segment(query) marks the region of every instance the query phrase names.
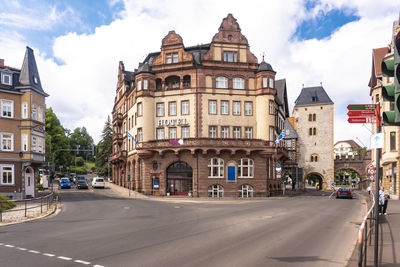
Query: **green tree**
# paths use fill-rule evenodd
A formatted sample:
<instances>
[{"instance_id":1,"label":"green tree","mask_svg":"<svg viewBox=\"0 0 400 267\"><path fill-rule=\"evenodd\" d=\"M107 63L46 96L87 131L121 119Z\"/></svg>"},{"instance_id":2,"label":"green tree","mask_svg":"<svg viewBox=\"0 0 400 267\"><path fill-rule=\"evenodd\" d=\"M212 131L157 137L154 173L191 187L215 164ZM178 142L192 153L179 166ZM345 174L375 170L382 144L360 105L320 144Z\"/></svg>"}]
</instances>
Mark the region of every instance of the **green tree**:
<instances>
[{"instance_id":1,"label":"green tree","mask_svg":"<svg viewBox=\"0 0 400 267\"><path fill-rule=\"evenodd\" d=\"M45 150L46 160L50 166L54 163L56 169L60 166L69 166L71 158L69 153L66 151L62 151L62 149L69 149L69 141L65 134L65 131L56 115L51 107L46 109L45 113L46 135L46 143Z\"/></svg>"},{"instance_id":2,"label":"green tree","mask_svg":"<svg viewBox=\"0 0 400 267\"><path fill-rule=\"evenodd\" d=\"M98 149L96 157L96 162L97 172L104 175L107 174L109 165L109 157L112 152L112 127L111 123L110 116L108 116L103 129L102 134L102 138L99 142L97 147Z\"/></svg>"},{"instance_id":3,"label":"green tree","mask_svg":"<svg viewBox=\"0 0 400 267\"><path fill-rule=\"evenodd\" d=\"M85 127L79 128L81 127L77 127L71 134L69 139L71 148L75 150L77 146L79 146L79 150L92 150L92 146L94 145L93 138L90 136ZM76 154L80 156L81 156L85 159L90 161L94 161L94 157L91 152L87 151L83 151ZM71 153L75 155L75 152Z\"/></svg>"}]
</instances>

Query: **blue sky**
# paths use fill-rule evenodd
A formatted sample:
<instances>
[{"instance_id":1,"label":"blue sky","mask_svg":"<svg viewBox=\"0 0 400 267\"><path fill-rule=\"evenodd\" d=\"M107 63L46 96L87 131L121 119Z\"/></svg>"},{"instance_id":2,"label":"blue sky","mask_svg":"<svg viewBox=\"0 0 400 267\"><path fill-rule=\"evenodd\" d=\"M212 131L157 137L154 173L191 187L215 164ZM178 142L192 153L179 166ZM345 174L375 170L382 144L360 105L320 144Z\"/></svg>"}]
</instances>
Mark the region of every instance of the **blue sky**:
<instances>
[{"instance_id":1,"label":"blue sky","mask_svg":"<svg viewBox=\"0 0 400 267\"><path fill-rule=\"evenodd\" d=\"M398 19L399 9L398 0L367 0L363 1L353 0L288 0L250 1L245 7L242 0L186 0L184 6L180 0L0 0L0 56L10 66L19 68L27 45L34 49L42 82L49 97L46 102L55 112L64 126L70 129L85 126L94 139L98 142L105 119L111 113L114 102L118 63L122 59L127 70L133 71L148 53L159 51L162 38L172 29L182 36L185 47L210 42L224 17L229 13L233 13L249 43L251 51L260 61L264 52L265 59L277 72L277 79L285 78L288 86L289 107L291 108L303 85L316 87L321 82L335 104L335 140L362 138L364 143L368 143L368 132L364 127L352 125L350 131L340 130L348 127L346 111L347 104L370 102L368 83L371 70L371 48L387 46L390 40L393 20Z\"/></svg>"}]
</instances>

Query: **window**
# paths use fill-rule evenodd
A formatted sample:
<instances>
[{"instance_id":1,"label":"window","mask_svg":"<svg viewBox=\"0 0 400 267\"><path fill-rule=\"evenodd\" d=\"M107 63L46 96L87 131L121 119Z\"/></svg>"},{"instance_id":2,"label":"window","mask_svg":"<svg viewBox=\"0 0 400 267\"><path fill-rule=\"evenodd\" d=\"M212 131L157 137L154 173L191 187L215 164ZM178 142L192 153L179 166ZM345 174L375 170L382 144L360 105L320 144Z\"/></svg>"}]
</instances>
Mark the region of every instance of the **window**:
<instances>
[{"instance_id":1,"label":"window","mask_svg":"<svg viewBox=\"0 0 400 267\"><path fill-rule=\"evenodd\" d=\"M224 53L224 61L227 62L237 62L237 54L236 52L226 51Z\"/></svg>"},{"instance_id":2,"label":"window","mask_svg":"<svg viewBox=\"0 0 400 267\"><path fill-rule=\"evenodd\" d=\"M244 79L240 78L234 78L233 81L233 88L236 89L244 89Z\"/></svg>"},{"instance_id":3,"label":"window","mask_svg":"<svg viewBox=\"0 0 400 267\"><path fill-rule=\"evenodd\" d=\"M24 151L28 151L28 134L22 134L21 137L22 142L21 145L21 150Z\"/></svg>"},{"instance_id":4,"label":"window","mask_svg":"<svg viewBox=\"0 0 400 267\"><path fill-rule=\"evenodd\" d=\"M233 101L233 113L231 114L236 115L240 115L240 101Z\"/></svg>"},{"instance_id":5,"label":"window","mask_svg":"<svg viewBox=\"0 0 400 267\"><path fill-rule=\"evenodd\" d=\"M233 127L233 138L238 139L242 138L241 137L241 127Z\"/></svg>"},{"instance_id":6,"label":"window","mask_svg":"<svg viewBox=\"0 0 400 267\"><path fill-rule=\"evenodd\" d=\"M375 101L376 103L379 102L379 94L376 94L375 97Z\"/></svg>"},{"instance_id":7,"label":"window","mask_svg":"<svg viewBox=\"0 0 400 267\"><path fill-rule=\"evenodd\" d=\"M157 103L156 106L156 116L164 116L164 103Z\"/></svg>"},{"instance_id":8,"label":"window","mask_svg":"<svg viewBox=\"0 0 400 267\"><path fill-rule=\"evenodd\" d=\"M216 88L228 88L228 79L225 77L217 77L216 80Z\"/></svg>"},{"instance_id":9,"label":"window","mask_svg":"<svg viewBox=\"0 0 400 267\"><path fill-rule=\"evenodd\" d=\"M0 81L4 84L8 85L12 85L12 78L11 74L2 73L2 81Z\"/></svg>"},{"instance_id":10,"label":"window","mask_svg":"<svg viewBox=\"0 0 400 267\"><path fill-rule=\"evenodd\" d=\"M232 35L228 35L228 40L232 40Z\"/></svg>"},{"instance_id":11,"label":"window","mask_svg":"<svg viewBox=\"0 0 400 267\"><path fill-rule=\"evenodd\" d=\"M271 100L269 102L269 113L270 115L274 115L275 112L274 111L275 107L274 109L274 102L275 101Z\"/></svg>"},{"instance_id":12,"label":"window","mask_svg":"<svg viewBox=\"0 0 400 267\"><path fill-rule=\"evenodd\" d=\"M221 138L229 138L230 134L229 136L229 126L222 126L221 129Z\"/></svg>"},{"instance_id":13,"label":"window","mask_svg":"<svg viewBox=\"0 0 400 267\"><path fill-rule=\"evenodd\" d=\"M139 142L142 142L143 140L143 133L142 128L138 128L137 131L137 140L135 141Z\"/></svg>"},{"instance_id":14,"label":"window","mask_svg":"<svg viewBox=\"0 0 400 267\"><path fill-rule=\"evenodd\" d=\"M317 102L318 100L317 96L312 96L312 102Z\"/></svg>"},{"instance_id":15,"label":"window","mask_svg":"<svg viewBox=\"0 0 400 267\"><path fill-rule=\"evenodd\" d=\"M226 101L222 100L221 103L221 115L228 115L229 113L229 101Z\"/></svg>"},{"instance_id":16,"label":"window","mask_svg":"<svg viewBox=\"0 0 400 267\"><path fill-rule=\"evenodd\" d=\"M142 89L142 83L140 79L137 83L137 91L141 91Z\"/></svg>"},{"instance_id":17,"label":"window","mask_svg":"<svg viewBox=\"0 0 400 267\"><path fill-rule=\"evenodd\" d=\"M270 141L274 141L275 139L275 133L274 128L275 127L271 126L269 128L269 139Z\"/></svg>"},{"instance_id":18,"label":"window","mask_svg":"<svg viewBox=\"0 0 400 267\"><path fill-rule=\"evenodd\" d=\"M188 115L189 113L189 101L181 101L181 115Z\"/></svg>"},{"instance_id":19,"label":"window","mask_svg":"<svg viewBox=\"0 0 400 267\"><path fill-rule=\"evenodd\" d=\"M308 119L308 121L312 121L312 114L309 114Z\"/></svg>"},{"instance_id":20,"label":"window","mask_svg":"<svg viewBox=\"0 0 400 267\"><path fill-rule=\"evenodd\" d=\"M249 185L242 185L239 190L239 197L246 198L253 197L253 187Z\"/></svg>"},{"instance_id":21,"label":"window","mask_svg":"<svg viewBox=\"0 0 400 267\"><path fill-rule=\"evenodd\" d=\"M292 146L292 140L290 139L286 139L285 142L287 148L291 148Z\"/></svg>"},{"instance_id":22,"label":"window","mask_svg":"<svg viewBox=\"0 0 400 267\"><path fill-rule=\"evenodd\" d=\"M217 107L217 101L213 100L209 100L209 114L217 114L216 105Z\"/></svg>"},{"instance_id":23,"label":"window","mask_svg":"<svg viewBox=\"0 0 400 267\"><path fill-rule=\"evenodd\" d=\"M4 151L12 151L14 150L13 145L13 134L9 133L0 133L1 141L1 150Z\"/></svg>"},{"instance_id":24,"label":"window","mask_svg":"<svg viewBox=\"0 0 400 267\"><path fill-rule=\"evenodd\" d=\"M245 159L240 159L238 163L238 178L253 178L254 168L254 162L252 159L244 158Z\"/></svg>"},{"instance_id":25,"label":"window","mask_svg":"<svg viewBox=\"0 0 400 267\"><path fill-rule=\"evenodd\" d=\"M43 152L43 139L42 138L38 138L38 152L41 153Z\"/></svg>"},{"instance_id":26,"label":"window","mask_svg":"<svg viewBox=\"0 0 400 267\"><path fill-rule=\"evenodd\" d=\"M172 62L172 54L166 54L166 64L171 64Z\"/></svg>"},{"instance_id":27,"label":"window","mask_svg":"<svg viewBox=\"0 0 400 267\"><path fill-rule=\"evenodd\" d=\"M142 116L143 114L143 110L142 103L138 103L137 106L137 116Z\"/></svg>"},{"instance_id":28,"label":"window","mask_svg":"<svg viewBox=\"0 0 400 267\"><path fill-rule=\"evenodd\" d=\"M224 160L220 158L211 158L208 163L208 170L209 170L208 174L208 178L223 178L224 176Z\"/></svg>"},{"instance_id":29,"label":"window","mask_svg":"<svg viewBox=\"0 0 400 267\"><path fill-rule=\"evenodd\" d=\"M262 80L262 86L263 88L267 88L268 86L268 78L267 77L263 77Z\"/></svg>"},{"instance_id":30,"label":"window","mask_svg":"<svg viewBox=\"0 0 400 267\"><path fill-rule=\"evenodd\" d=\"M2 117L7 117L12 118L13 116L13 101L9 100L1 100L1 113Z\"/></svg>"},{"instance_id":31,"label":"window","mask_svg":"<svg viewBox=\"0 0 400 267\"><path fill-rule=\"evenodd\" d=\"M314 135L315 137L316 133L316 128L315 127L311 127L310 129L309 127L309 134L310 136Z\"/></svg>"},{"instance_id":32,"label":"window","mask_svg":"<svg viewBox=\"0 0 400 267\"><path fill-rule=\"evenodd\" d=\"M253 128L251 127L245 127L245 138L248 139L252 139L253 137Z\"/></svg>"},{"instance_id":33,"label":"window","mask_svg":"<svg viewBox=\"0 0 400 267\"><path fill-rule=\"evenodd\" d=\"M213 185L208 187L208 197L218 198L222 198L224 194L224 188L220 185Z\"/></svg>"},{"instance_id":34,"label":"window","mask_svg":"<svg viewBox=\"0 0 400 267\"><path fill-rule=\"evenodd\" d=\"M22 105L22 117L23 119L27 119L28 117L28 106L27 102L23 102Z\"/></svg>"},{"instance_id":35,"label":"window","mask_svg":"<svg viewBox=\"0 0 400 267\"><path fill-rule=\"evenodd\" d=\"M182 134L182 138L189 138L189 127L185 127L187 126L181 128Z\"/></svg>"},{"instance_id":36,"label":"window","mask_svg":"<svg viewBox=\"0 0 400 267\"><path fill-rule=\"evenodd\" d=\"M396 149L396 132L390 132L390 149L391 151L395 151Z\"/></svg>"},{"instance_id":37,"label":"window","mask_svg":"<svg viewBox=\"0 0 400 267\"><path fill-rule=\"evenodd\" d=\"M209 138L217 138L217 126L209 126Z\"/></svg>"},{"instance_id":38,"label":"window","mask_svg":"<svg viewBox=\"0 0 400 267\"><path fill-rule=\"evenodd\" d=\"M316 121L316 114L314 112L313 117L313 121Z\"/></svg>"},{"instance_id":39,"label":"window","mask_svg":"<svg viewBox=\"0 0 400 267\"><path fill-rule=\"evenodd\" d=\"M173 63L177 63L178 61L178 53L173 53L172 56L173 58L172 59Z\"/></svg>"},{"instance_id":40,"label":"window","mask_svg":"<svg viewBox=\"0 0 400 267\"><path fill-rule=\"evenodd\" d=\"M148 80L143 80L143 90L147 90L148 88Z\"/></svg>"},{"instance_id":41,"label":"window","mask_svg":"<svg viewBox=\"0 0 400 267\"><path fill-rule=\"evenodd\" d=\"M42 122L43 122L43 110L41 106L38 106L37 112L38 116L38 120Z\"/></svg>"},{"instance_id":42,"label":"window","mask_svg":"<svg viewBox=\"0 0 400 267\"><path fill-rule=\"evenodd\" d=\"M169 102L169 115L172 116L176 116L177 114L176 106L176 102Z\"/></svg>"},{"instance_id":43,"label":"window","mask_svg":"<svg viewBox=\"0 0 400 267\"><path fill-rule=\"evenodd\" d=\"M12 165L0 165L1 167L1 185L13 185L14 183L14 166Z\"/></svg>"},{"instance_id":44,"label":"window","mask_svg":"<svg viewBox=\"0 0 400 267\"><path fill-rule=\"evenodd\" d=\"M157 128L156 133L157 140L163 140L164 138L164 128Z\"/></svg>"},{"instance_id":45,"label":"window","mask_svg":"<svg viewBox=\"0 0 400 267\"><path fill-rule=\"evenodd\" d=\"M33 120L37 120L37 109L35 104L33 104L32 107L31 113L31 117Z\"/></svg>"},{"instance_id":46,"label":"window","mask_svg":"<svg viewBox=\"0 0 400 267\"><path fill-rule=\"evenodd\" d=\"M189 75L185 75L183 78L183 88L189 88L191 85L191 76Z\"/></svg>"},{"instance_id":47,"label":"window","mask_svg":"<svg viewBox=\"0 0 400 267\"><path fill-rule=\"evenodd\" d=\"M253 106L252 104L254 103L250 102L247 102L247 101L243 104L245 105L244 108L245 115L249 116L253 115L252 110Z\"/></svg>"},{"instance_id":48,"label":"window","mask_svg":"<svg viewBox=\"0 0 400 267\"><path fill-rule=\"evenodd\" d=\"M32 136L31 150L35 152L37 151L37 138L36 136Z\"/></svg>"},{"instance_id":49,"label":"window","mask_svg":"<svg viewBox=\"0 0 400 267\"><path fill-rule=\"evenodd\" d=\"M169 130L169 139L176 139L177 137L177 131L176 127L170 127Z\"/></svg>"},{"instance_id":50,"label":"window","mask_svg":"<svg viewBox=\"0 0 400 267\"><path fill-rule=\"evenodd\" d=\"M311 155L310 160L312 162L318 162L318 155L314 153L314 154Z\"/></svg>"},{"instance_id":51,"label":"window","mask_svg":"<svg viewBox=\"0 0 400 267\"><path fill-rule=\"evenodd\" d=\"M270 88L274 88L274 82L273 78L269 78L269 86Z\"/></svg>"}]
</instances>

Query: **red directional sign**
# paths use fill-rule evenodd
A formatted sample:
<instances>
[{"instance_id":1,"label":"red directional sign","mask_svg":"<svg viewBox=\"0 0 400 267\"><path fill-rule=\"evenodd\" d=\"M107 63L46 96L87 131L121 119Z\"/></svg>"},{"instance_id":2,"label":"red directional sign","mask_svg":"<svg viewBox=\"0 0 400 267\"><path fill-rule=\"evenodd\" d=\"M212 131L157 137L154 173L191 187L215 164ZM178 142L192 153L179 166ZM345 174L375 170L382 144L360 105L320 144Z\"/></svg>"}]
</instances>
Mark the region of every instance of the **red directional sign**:
<instances>
[{"instance_id":1,"label":"red directional sign","mask_svg":"<svg viewBox=\"0 0 400 267\"><path fill-rule=\"evenodd\" d=\"M376 121L375 117L349 117L348 120L349 123L374 123Z\"/></svg>"},{"instance_id":2,"label":"red directional sign","mask_svg":"<svg viewBox=\"0 0 400 267\"><path fill-rule=\"evenodd\" d=\"M371 117L376 116L376 111L374 110L350 110L347 114L348 116L353 117Z\"/></svg>"}]
</instances>

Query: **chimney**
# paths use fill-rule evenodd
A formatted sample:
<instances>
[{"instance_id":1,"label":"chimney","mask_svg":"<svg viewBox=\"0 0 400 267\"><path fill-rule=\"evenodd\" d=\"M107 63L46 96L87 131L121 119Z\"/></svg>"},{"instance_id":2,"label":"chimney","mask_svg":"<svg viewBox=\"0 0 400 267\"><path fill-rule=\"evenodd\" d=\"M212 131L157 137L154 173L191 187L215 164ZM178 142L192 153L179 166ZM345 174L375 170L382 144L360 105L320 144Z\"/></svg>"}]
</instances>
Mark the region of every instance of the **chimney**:
<instances>
[{"instance_id":1,"label":"chimney","mask_svg":"<svg viewBox=\"0 0 400 267\"><path fill-rule=\"evenodd\" d=\"M0 59L0 67L4 67L4 59Z\"/></svg>"}]
</instances>

